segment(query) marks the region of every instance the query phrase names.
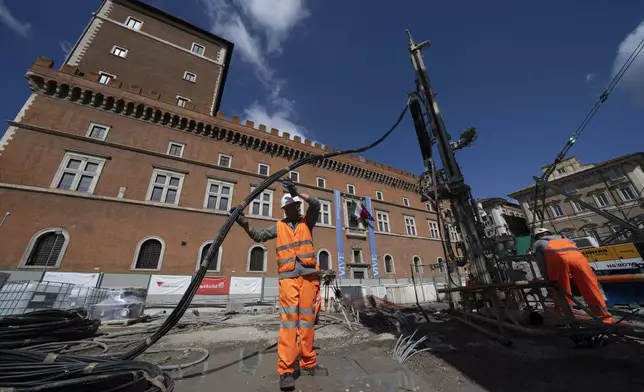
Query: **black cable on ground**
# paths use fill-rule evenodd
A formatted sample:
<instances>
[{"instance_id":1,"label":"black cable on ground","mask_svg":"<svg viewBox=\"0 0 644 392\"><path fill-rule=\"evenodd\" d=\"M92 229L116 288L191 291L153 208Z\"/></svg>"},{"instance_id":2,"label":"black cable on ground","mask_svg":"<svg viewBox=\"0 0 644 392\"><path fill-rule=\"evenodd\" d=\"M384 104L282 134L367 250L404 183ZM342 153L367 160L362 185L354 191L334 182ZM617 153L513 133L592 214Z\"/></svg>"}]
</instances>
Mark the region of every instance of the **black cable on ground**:
<instances>
[{"instance_id":1,"label":"black cable on ground","mask_svg":"<svg viewBox=\"0 0 644 392\"><path fill-rule=\"evenodd\" d=\"M20 315L0 317L0 349L12 349L63 341L81 340L95 336L101 321L87 319L85 309L61 310L52 310L36 311Z\"/></svg>"},{"instance_id":2,"label":"black cable on ground","mask_svg":"<svg viewBox=\"0 0 644 392\"><path fill-rule=\"evenodd\" d=\"M47 343L22 348L22 350L29 351L34 351L50 353L58 353L67 354L77 352L101 349L100 353L92 355L98 355L107 353L109 350L109 346L104 342L96 340L81 340L77 341L67 341Z\"/></svg>"},{"instance_id":3,"label":"black cable on ground","mask_svg":"<svg viewBox=\"0 0 644 392\"><path fill-rule=\"evenodd\" d=\"M190 285L171 314L153 335L123 355L122 359L133 359L145 351L173 328L175 324L179 321L189 306L196 293L202 280L207 272L209 263L215 260L223 241L238 218L249 204L258 197L264 190L294 169L308 164L312 164L321 160L332 158L337 156L364 152L378 145L388 137L399 125L408 109L407 103L394 125L376 141L362 148L340 151L317 155L313 155L300 159L289 166L273 174L256 187L233 211L215 238L206 256L203 260L198 271L193 278Z\"/></svg>"},{"instance_id":4,"label":"black cable on ground","mask_svg":"<svg viewBox=\"0 0 644 392\"><path fill-rule=\"evenodd\" d=\"M173 390L174 382L171 377L157 366L146 362L138 361L125 361L109 358L76 356L19 350L0 350L0 385L2 389L14 392L62 391L121 392L168 392Z\"/></svg>"}]
</instances>

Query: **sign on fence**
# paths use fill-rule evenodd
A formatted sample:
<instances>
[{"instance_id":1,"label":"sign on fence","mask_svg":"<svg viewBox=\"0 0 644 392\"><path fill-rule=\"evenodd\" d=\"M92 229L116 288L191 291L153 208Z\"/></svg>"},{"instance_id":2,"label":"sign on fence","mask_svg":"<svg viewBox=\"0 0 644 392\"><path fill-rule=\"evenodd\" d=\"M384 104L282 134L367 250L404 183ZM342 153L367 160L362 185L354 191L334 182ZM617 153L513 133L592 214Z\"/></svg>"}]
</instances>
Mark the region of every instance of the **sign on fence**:
<instances>
[{"instance_id":1,"label":"sign on fence","mask_svg":"<svg viewBox=\"0 0 644 392\"><path fill-rule=\"evenodd\" d=\"M244 294L261 295L262 291L262 278L242 277L232 277L230 285L230 294Z\"/></svg>"},{"instance_id":2,"label":"sign on fence","mask_svg":"<svg viewBox=\"0 0 644 392\"><path fill-rule=\"evenodd\" d=\"M230 291L231 281L230 277L204 277L196 293L196 294L201 295L228 295Z\"/></svg>"},{"instance_id":3,"label":"sign on fence","mask_svg":"<svg viewBox=\"0 0 644 392\"><path fill-rule=\"evenodd\" d=\"M192 277L183 275L152 275L150 281L148 292L149 295L182 295L186 291L190 284Z\"/></svg>"},{"instance_id":4,"label":"sign on fence","mask_svg":"<svg viewBox=\"0 0 644 392\"><path fill-rule=\"evenodd\" d=\"M53 272L49 271L44 274L42 280L45 281L63 283L72 284L87 287L96 287L101 273L85 273L63 272Z\"/></svg>"}]
</instances>

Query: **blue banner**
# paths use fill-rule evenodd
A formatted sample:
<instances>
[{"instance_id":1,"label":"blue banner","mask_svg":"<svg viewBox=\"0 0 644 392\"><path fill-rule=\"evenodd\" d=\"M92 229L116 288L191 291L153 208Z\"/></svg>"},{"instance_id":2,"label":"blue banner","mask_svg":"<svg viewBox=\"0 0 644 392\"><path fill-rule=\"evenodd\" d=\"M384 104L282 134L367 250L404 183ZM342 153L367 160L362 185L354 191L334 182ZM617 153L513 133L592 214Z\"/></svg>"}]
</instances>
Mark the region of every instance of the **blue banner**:
<instances>
[{"instance_id":1,"label":"blue banner","mask_svg":"<svg viewBox=\"0 0 644 392\"><path fill-rule=\"evenodd\" d=\"M371 259L373 279L379 279L379 274L378 259L374 229L374 225L369 222L368 227L369 238L370 246ZM365 198L365 202L367 210L372 217L372 203L370 197L366 196Z\"/></svg>"},{"instance_id":2,"label":"blue banner","mask_svg":"<svg viewBox=\"0 0 644 392\"><path fill-rule=\"evenodd\" d=\"M337 259L337 270L339 279L346 279L346 272L344 256L344 250L343 209L341 192L337 188L334 192L334 207L335 215L336 237Z\"/></svg>"}]
</instances>

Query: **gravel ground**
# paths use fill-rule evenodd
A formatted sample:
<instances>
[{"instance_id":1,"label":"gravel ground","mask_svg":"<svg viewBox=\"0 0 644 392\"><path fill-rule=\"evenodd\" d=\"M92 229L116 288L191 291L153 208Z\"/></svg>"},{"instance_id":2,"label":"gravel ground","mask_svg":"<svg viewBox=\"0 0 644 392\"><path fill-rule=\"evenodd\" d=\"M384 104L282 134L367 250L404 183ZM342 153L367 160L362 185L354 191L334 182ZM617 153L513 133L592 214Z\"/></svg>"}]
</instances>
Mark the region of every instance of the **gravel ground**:
<instances>
[{"instance_id":1,"label":"gravel ground","mask_svg":"<svg viewBox=\"0 0 644 392\"><path fill-rule=\"evenodd\" d=\"M585 391L594 390L617 391L644 391L644 373L640 370L644 359L643 346L635 343L614 343L594 349L577 349L568 338L540 339L512 337L515 344L512 348L504 347L458 322L432 314L432 323L428 324L416 317L419 333L415 336L430 335L433 346L441 349L416 355L403 366L390 359L398 335L395 330L387 332L379 327L377 333L364 327L351 332L343 325L327 325L316 330L316 344L319 348L320 362L331 369L332 378L298 380L298 390L307 391L487 391ZM219 389L252 391L277 390L277 379L275 373L277 330L277 315L239 315L220 323L166 336L155 348L180 350L187 347L202 347L210 352L210 359L201 366L175 374L186 379L181 381L179 390L200 391L216 382ZM196 354L184 354L180 359L184 362L194 358Z\"/></svg>"},{"instance_id":2,"label":"gravel ground","mask_svg":"<svg viewBox=\"0 0 644 392\"><path fill-rule=\"evenodd\" d=\"M406 366L415 373L422 373L424 378L434 380L434 386L439 390L460 390L460 386L469 381L486 390L495 391L583 391L595 390L618 391L644 391L644 372L640 371L644 358L644 346L637 343L614 343L592 349L576 348L568 338L546 339L532 339L513 336L514 347L508 348L488 339L455 321L451 321L422 326L425 332L437 334L442 340L447 341L455 347L456 351L422 353L412 359Z\"/></svg>"}]
</instances>

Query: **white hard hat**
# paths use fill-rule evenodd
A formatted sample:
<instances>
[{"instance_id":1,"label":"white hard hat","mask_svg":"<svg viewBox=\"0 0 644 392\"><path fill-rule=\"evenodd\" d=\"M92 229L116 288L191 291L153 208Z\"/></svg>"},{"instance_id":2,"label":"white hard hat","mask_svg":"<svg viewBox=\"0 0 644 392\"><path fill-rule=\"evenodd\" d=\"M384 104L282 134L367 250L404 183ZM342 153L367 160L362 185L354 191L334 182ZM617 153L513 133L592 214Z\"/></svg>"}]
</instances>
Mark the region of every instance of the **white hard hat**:
<instances>
[{"instance_id":1,"label":"white hard hat","mask_svg":"<svg viewBox=\"0 0 644 392\"><path fill-rule=\"evenodd\" d=\"M549 230L545 228L535 228L533 232L533 236L535 236L546 233L551 233L550 230Z\"/></svg>"},{"instance_id":2,"label":"white hard hat","mask_svg":"<svg viewBox=\"0 0 644 392\"><path fill-rule=\"evenodd\" d=\"M293 197L289 194L286 194L282 197L281 202L281 208L283 208L288 205L295 203L300 203L303 201L297 196Z\"/></svg>"}]
</instances>

